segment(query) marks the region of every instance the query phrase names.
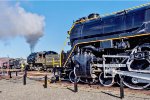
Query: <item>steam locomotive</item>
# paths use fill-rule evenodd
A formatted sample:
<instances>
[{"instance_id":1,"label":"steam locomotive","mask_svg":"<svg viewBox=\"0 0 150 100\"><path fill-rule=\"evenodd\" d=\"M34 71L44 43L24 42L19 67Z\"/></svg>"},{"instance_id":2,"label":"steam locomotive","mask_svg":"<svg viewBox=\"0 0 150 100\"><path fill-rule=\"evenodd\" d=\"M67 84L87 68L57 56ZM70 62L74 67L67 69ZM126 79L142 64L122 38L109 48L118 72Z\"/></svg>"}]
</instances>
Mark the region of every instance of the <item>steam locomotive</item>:
<instances>
[{"instance_id":1,"label":"steam locomotive","mask_svg":"<svg viewBox=\"0 0 150 100\"><path fill-rule=\"evenodd\" d=\"M73 80L74 76L77 76L80 80L84 81L89 79L92 80L98 79L101 84L105 86L112 86L116 82L120 80L120 77L123 78L123 82L127 87L135 89L142 89L147 88L150 84L150 5L148 4L133 9L129 9L117 12L106 16L100 17L100 15L95 13L91 14L87 17L81 18L75 22L69 32L70 38L70 43L72 48L63 66L65 68L71 68L72 70L70 75L74 74L71 80Z\"/></svg>"},{"instance_id":2,"label":"steam locomotive","mask_svg":"<svg viewBox=\"0 0 150 100\"><path fill-rule=\"evenodd\" d=\"M62 68L61 73L65 73L69 78L71 82L74 82L75 77L78 78L78 81L86 82L95 82L95 80L99 80L100 84L104 86L111 86L116 83L123 77L123 83L128 87L134 89L142 89L146 88L150 86L150 4L146 4L138 7L128 9L121 11L105 16L101 16L95 13L91 14L87 17L80 18L80 19L74 22L72 27L68 32L70 40L71 50L66 53L61 53L58 58L59 64L55 65ZM34 59L34 65L38 59ZM37 53L31 55L37 56ZM64 74L60 74L61 76Z\"/></svg>"}]
</instances>

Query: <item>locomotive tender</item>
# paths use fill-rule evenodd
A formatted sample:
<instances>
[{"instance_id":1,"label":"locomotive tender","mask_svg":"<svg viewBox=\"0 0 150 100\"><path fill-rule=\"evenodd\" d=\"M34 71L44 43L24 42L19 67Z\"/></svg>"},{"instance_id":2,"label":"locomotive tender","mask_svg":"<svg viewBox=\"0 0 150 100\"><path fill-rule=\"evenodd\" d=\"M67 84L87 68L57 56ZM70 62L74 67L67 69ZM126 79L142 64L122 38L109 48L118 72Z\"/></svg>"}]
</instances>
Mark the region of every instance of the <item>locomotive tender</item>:
<instances>
[{"instance_id":1,"label":"locomotive tender","mask_svg":"<svg viewBox=\"0 0 150 100\"><path fill-rule=\"evenodd\" d=\"M87 17L83 17L75 22L69 32L70 38L70 43L72 48L63 66L65 68L70 68L74 71L70 71L76 76L81 79L94 79L98 78L100 83L105 86L109 86L113 85L115 81L118 81L122 76L123 82L127 87L135 89L142 89L147 88L150 84L150 4L145 4L147 5L142 5L133 9L129 9L114 13L107 16L101 17L97 14L92 14Z\"/></svg>"}]
</instances>

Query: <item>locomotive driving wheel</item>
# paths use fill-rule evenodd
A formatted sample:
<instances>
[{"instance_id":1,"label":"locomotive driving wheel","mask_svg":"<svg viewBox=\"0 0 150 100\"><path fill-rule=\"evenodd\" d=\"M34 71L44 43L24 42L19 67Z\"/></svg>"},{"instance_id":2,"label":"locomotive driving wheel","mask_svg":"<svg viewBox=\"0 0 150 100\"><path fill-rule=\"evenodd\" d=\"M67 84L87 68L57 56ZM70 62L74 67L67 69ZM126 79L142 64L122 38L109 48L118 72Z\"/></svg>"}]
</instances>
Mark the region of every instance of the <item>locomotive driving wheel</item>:
<instances>
[{"instance_id":1,"label":"locomotive driving wheel","mask_svg":"<svg viewBox=\"0 0 150 100\"><path fill-rule=\"evenodd\" d=\"M144 44L140 46L139 46L134 49L133 50L131 54L132 57L129 58L127 62L128 69L132 71L136 70L138 72L139 70L139 72L144 70L149 71L150 71L150 58L149 60L150 56L149 53L146 55L144 54L145 52L150 52L150 45L149 43L145 43L147 44ZM143 89L148 87L149 85L150 87L150 83L146 80L141 79L128 76L123 76L123 83L128 87L134 89Z\"/></svg>"},{"instance_id":2,"label":"locomotive driving wheel","mask_svg":"<svg viewBox=\"0 0 150 100\"><path fill-rule=\"evenodd\" d=\"M75 81L75 77L74 70L73 70L71 71L70 71L69 75L69 79L71 83L74 83ZM77 77L77 83L81 80L79 79L81 78Z\"/></svg>"},{"instance_id":3,"label":"locomotive driving wheel","mask_svg":"<svg viewBox=\"0 0 150 100\"><path fill-rule=\"evenodd\" d=\"M149 85L150 87L150 83L146 80L141 79L128 76L124 76L123 79L123 83L128 87L134 89L143 89L148 87ZM143 60L135 60L131 63L130 68L134 70L150 70L150 61L145 59L141 59Z\"/></svg>"},{"instance_id":4,"label":"locomotive driving wheel","mask_svg":"<svg viewBox=\"0 0 150 100\"><path fill-rule=\"evenodd\" d=\"M149 85L150 87L150 83L148 83L148 81L141 79L127 76L124 76L123 79L123 83L128 87L132 89L143 89L148 87Z\"/></svg>"},{"instance_id":5,"label":"locomotive driving wheel","mask_svg":"<svg viewBox=\"0 0 150 100\"><path fill-rule=\"evenodd\" d=\"M112 86L114 83L114 78L112 77L105 78L104 75L104 73L102 71L99 76L99 81L101 85L106 86Z\"/></svg>"}]
</instances>

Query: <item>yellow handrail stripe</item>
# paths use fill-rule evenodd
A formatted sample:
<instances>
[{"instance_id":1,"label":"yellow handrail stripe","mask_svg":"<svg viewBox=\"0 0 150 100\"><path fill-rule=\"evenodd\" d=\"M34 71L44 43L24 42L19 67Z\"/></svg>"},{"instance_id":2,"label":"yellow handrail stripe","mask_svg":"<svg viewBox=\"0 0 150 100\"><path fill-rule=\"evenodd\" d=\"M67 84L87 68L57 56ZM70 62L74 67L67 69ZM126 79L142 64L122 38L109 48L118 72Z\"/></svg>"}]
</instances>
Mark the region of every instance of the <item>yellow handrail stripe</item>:
<instances>
[{"instance_id":1,"label":"yellow handrail stripe","mask_svg":"<svg viewBox=\"0 0 150 100\"><path fill-rule=\"evenodd\" d=\"M54 63L54 65L59 65L61 63Z\"/></svg>"},{"instance_id":2,"label":"yellow handrail stripe","mask_svg":"<svg viewBox=\"0 0 150 100\"><path fill-rule=\"evenodd\" d=\"M100 42L104 41L113 40L125 38L130 38L134 37L145 36L150 35L150 33L146 33L148 34L142 34L130 36L121 37L117 38L113 38L101 40L92 41L88 42L84 42L78 43L74 46L68 57L63 66L64 67L65 67L72 53L77 45L83 44L96 42Z\"/></svg>"}]
</instances>

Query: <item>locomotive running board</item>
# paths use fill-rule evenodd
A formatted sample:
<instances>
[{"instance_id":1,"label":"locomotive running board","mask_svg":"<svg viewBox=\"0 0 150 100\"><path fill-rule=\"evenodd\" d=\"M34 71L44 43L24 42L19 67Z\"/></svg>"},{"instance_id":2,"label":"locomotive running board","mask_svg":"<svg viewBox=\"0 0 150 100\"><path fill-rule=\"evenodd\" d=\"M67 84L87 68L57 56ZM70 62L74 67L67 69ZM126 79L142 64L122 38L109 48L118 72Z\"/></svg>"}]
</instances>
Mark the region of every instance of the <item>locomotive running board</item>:
<instances>
[{"instance_id":1,"label":"locomotive running board","mask_svg":"<svg viewBox=\"0 0 150 100\"><path fill-rule=\"evenodd\" d=\"M122 71L116 71L116 75L117 74L125 76L129 76L133 77L138 78L149 81L150 84L150 73L140 73L136 72Z\"/></svg>"}]
</instances>

